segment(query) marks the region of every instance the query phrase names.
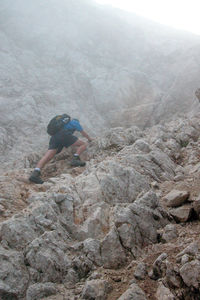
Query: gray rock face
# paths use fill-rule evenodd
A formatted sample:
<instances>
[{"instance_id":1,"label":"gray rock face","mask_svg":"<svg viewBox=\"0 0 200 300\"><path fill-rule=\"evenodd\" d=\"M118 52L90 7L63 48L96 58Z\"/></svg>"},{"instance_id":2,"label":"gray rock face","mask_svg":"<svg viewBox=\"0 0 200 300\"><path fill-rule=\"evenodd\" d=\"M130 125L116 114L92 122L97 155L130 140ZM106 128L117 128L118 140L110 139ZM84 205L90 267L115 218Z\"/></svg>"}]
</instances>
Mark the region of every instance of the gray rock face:
<instances>
[{"instance_id":1,"label":"gray rock face","mask_svg":"<svg viewBox=\"0 0 200 300\"><path fill-rule=\"evenodd\" d=\"M178 236L177 230L175 225L173 224L167 224L164 229L163 231L162 238L161 238L163 242L168 242L172 240Z\"/></svg>"},{"instance_id":2,"label":"gray rock face","mask_svg":"<svg viewBox=\"0 0 200 300\"><path fill-rule=\"evenodd\" d=\"M127 291L119 298L117 299L120 300L146 300L145 294L144 293L140 287L136 284L132 284L128 290L127 288Z\"/></svg>"},{"instance_id":3,"label":"gray rock face","mask_svg":"<svg viewBox=\"0 0 200 300\"><path fill-rule=\"evenodd\" d=\"M180 270L180 274L185 284L190 287L195 287L193 288L199 289L200 270L200 264L199 260L194 260L191 262L189 262L183 265Z\"/></svg>"},{"instance_id":4,"label":"gray rock face","mask_svg":"<svg viewBox=\"0 0 200 300\"><path fill-rule=\"evenodd\" d=\"M35 300L40 299L44 297L56 294L57 291L55 285L52 283L47 283L41 284L41 283L39 284L35 284L30 286L27 291L26 296L26 300Z\"/></svg>"},{"instance_id":5,"label":"gray rock face","mask_svg":"<svg viewBox=\"0 0 200 300\"><path fill-rule=\"evenodd\" d=\"M23 296L26 290L29 280L29 274L27 269L24 263L24 257L22 253L20 252L9 250L3 249L5 248L0 247L0 263L1 267L0 278L0 294L2 297L2 299L6 299L6 296L11 298L12 299L17 299L17 297Z\"/></svg>"},{"instance_id":6,"label":"gray rock face","mask_svg":"<svg viewBox=\"0 0 200 300\"><path fill-rule=\"evenodd\" d=\"M155 261L153 265L153 268L151 273L150 276L153 279L157 279L161 277L164 277L166 273L167 268L167 264L166 261L167 255L166 253L162 253Z\"/></svg>"},{"instance_id":7,"label":"gray rock face","mask_svg":"<svg viewBox=\"0 0 200 300\"><path fill-rule=\"evenodd\" d=\"M165 196L163 200L166 202L166 205L171 207L175 207L179 206L185 202L189 196L189 192L185 191L172 190L170 193Z\"/></svg>"},{"instance_id":8,"label":"gray rock face","mask_svg":"<svg viewBox=\"0 0 200 300\"><path fill-rule=\"evenodd\" d=\"M184 222L188 221L189 217L190 218L192 212L192 208L189 204L189 206L184 205L186 206L183 206L175 208L169 210L170 213L177 222Z\"/></svg>"},{"instance_id":9,"label":"gray rock face","mask_svg":"<svg viewBox=\"0 0 200 300\"><path fill-rule=\"evenodd\" d=\"M143 263L139 263L136 268L135 273L134 271L134 276L135 278L140 280L144 279L147 273L147 266Z\"/></svg>"},{"instance_id":10,"label":"gray rock face","mask_svg":"<svg viewBox=\"0 0 200 300\"><path fill-rule=\"evenodd\" d=\"M156 299L159 300L175 300L175 297L174 296L168 288L166 287L160 282L156 293Z\"/></svg>"},{"instance_id":11,"label":"gray rock face","mask_svg":"<svg viewBox=\"0 0 200 300\"><path fill-rule=\"evenodd\" d=\"M133 202L142 191L147 191L149 188L146 178L132 168L126 168L119 164L115 164L111 163L110 168L111 172L104 177L100 181L102 192L105 198L105 201L111 204L121 203L126 202Z\"/></svg>"},{"instance_id":12,"label":"gray rock face","mask_svg":"<svg viewBox=\"0 0 200 300\"><path fill-rule=\"evenodd\" d=\"M177 267L171 266L171 261L167 259L167 251L160 256L160 249L164 249L170 245L170 255L173 251L173 238L177 236L173 225L169 225L170 216L161 205L162 185L171 184L167 179L173 180L178 171L183 174L187 172L185 167L178 167L172 155L172 148L189 151L190 143L196 139L199 126L198 117L194 132L186 119L183 127L180 120L161 126L156 126L143 132L135 127L130 128L130 141L128 137L128 130L120 130L117 137L117 130L113 130L109 130L109 134L93 144L88 152L91 158L85 170L75 169L67 169L67 174L60 172L54 177L49 179L41 186L23 184L16 180L17 171L0 176L0 186L1 190L0 201L4 211L8 208L12 211L13 216L4 220L5 216L1 214L0 233L0 298L13 297L13 299L22 299L26 296L34 299L43 295L56 292L54 285L67 291L64 297L75 300L81 294L88 298L94 297L109 298L110 290L105 282L107 274L117 274L119 268L126 267L126 263L132 259L132 268L136 259L145 259L142 252L144 247L148 245L148 250L155 249L158 256L153 265L152 270L148 275L155 280L160 279L166 289L180 289L187 286L187 292L193 289L199 289L192 279L193 262L199 261L199 253L198 242L190 245L177 255ZM134 285L129 287L122 299L145 299L145 294ZM180 134L188 130L191 134L188 146L182 147L179 140ZM135 275L139 280L146 277L146 270L145 265L139 265ZM167 245L151 245L158 242L158 232L163 232L163 240L172 242ZM158 290L159 297L165 297L170 292L162 287ZM197 263L195 271L195 279L198 283L199 271ZM51 165L60 166L64 161L55 160ZM20 202L17 214L12 206ZM168 142L174 135L174 142ZM24 209L20 210L23 199ZM184 237L180 233L179 240ZM191 119L192 125L196 123ZM192 203L187 204L192 208ZM119 278L125 283L124 278ZM185 203L180 209L185 207ZM157 143L158 139L162 142Z\"/></svg>"},{"instance_id":13,"label":"gray rock face","mask_svg":"<svg viewBox=\"0 0 200 300\"><path fill-rule=\"evenodd\" d=\"M111 268L116 269L125 264L126 260L126 255L124 249L120 243L119 238L117 234L116 230L112 229L106 236L102 242L101 248L102 262L104 267L107 268Z\"/></svg>"},{"instance_id":14,"label":"gray rock face","mask_svg":"<svg viewBox=\"0 0 200 300\"><path fill-rule=\"evenodd\" d=\"M105 300L107 299L107 295L112 289L112 287L109 282L99 279L95 279L97 280L91 280L87 281L83 290L81 299L92 299L101 300Z\"/></svg>"},{"instance_id":15,"label":"gray rock face","mask_svg":"<svg viewBox=\"0 0 200 300\"><path fill-rule=\"evenodd\" d=\"M30 243L26 249L25 257L28 263L31 267L39 272L44 281L56 282L60 281L67 272L71 265L71 261L67 254L65 253L67 246L65 243L66 242L66 238L64 233L56 231L52 231L48 232L45 232L41 237L34 240Z\"/></svg>"}]
</instances>

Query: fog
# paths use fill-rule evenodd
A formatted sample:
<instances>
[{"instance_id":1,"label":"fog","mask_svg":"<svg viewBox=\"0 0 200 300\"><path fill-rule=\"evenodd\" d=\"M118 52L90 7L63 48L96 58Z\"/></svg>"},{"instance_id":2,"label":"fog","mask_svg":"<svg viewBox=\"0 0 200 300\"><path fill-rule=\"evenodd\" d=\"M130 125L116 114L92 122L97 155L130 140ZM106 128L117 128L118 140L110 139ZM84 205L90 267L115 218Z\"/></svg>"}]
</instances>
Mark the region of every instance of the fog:
<instances>
[{"instance_id":1,"label":"fog","mask_svg":"<svg viewBox=\"0 0 200 300\"><path fill-rule=\"evenodd\" d=\"M198 37L157 24L135 15L112 8L103 7L88 0L55 0L42 1L36 0L1 0L0 7L0 35L1 39L0 48L0 135L1 139L0 146L2 161L26 152L43 150L48 141L46 133L46 125L50 117L56 114L64 112L80 119L85 129L94 134L98 135L106 128L116 126L130 126L135 125L144 128L174 116L174 111L181 112L188 112L195 101L193 95L199 83L199 68L200 62L199 55L200 41Z\"/></svg>"}]
</instances>

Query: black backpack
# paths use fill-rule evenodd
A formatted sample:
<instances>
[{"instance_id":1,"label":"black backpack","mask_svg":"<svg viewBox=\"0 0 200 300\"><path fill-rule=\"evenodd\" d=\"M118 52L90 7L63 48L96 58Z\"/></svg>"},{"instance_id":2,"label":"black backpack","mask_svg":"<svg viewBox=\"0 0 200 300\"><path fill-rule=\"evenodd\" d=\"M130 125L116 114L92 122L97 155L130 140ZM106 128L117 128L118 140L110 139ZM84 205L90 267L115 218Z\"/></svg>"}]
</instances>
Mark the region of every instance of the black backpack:
<instances>
[{"instance_id":1,"label":"black backpack","mask_svg":"<svg viewBox=\"0 0 200 300\"><path fill-rule=\"evenodd\" d=\"M47 133L52 136L53 135L54 135L58 132L63 128L65 124L69 123L71 119L69 115L65 114L61 115L58 115L51 119L47 127Z\"/></svg>"}]
</instances>

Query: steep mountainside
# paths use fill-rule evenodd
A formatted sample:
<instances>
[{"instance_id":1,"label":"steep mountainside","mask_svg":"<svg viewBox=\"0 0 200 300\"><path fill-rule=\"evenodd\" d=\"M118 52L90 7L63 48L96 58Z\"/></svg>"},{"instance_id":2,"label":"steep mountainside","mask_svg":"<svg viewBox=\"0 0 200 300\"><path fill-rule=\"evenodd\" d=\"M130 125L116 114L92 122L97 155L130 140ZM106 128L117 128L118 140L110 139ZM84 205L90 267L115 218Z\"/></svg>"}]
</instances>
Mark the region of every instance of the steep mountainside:
<instances>
[{"instance_id":1,"label":"steep mountainside","mask_svg":"<svg viewBox=\"0 0 200 300\"><path fill-rule=\"evenodd\" d=\"M121 127L110 129L102 137L95 140L86 153L87 164L86 168L70 168L68 164L70 154L69 150L62 153L44 169L43 174L46 182L42 185L29 184L26 178L37 157L31 156L25 158L23 168L5 172L0 178L0 300L34 300L38 299L59 300L63 299L70 300L88 299L113 300L142 299L140 300L186 299L199 300L200 248L199 231L200 209L200 183L199 179L200 167L199 159L200 135L200 114L191 116L182 118L165 125L158 125L144 131L134 126L126 129Z\"/></svg>"},{"instance_id":2,"label":"steep mountainside","mask_svg":"<svg viewBox=\"0 0 200 300\"><path fill-rule=\"evenodd\" d=\"M0 4L0 104L0 148L1 152L0 159L1 163L10 162L23 154L43 150L47 142L46 125L50 117L59 113L66 112L80 119L87 130L99 134L108 127L138 125L141 129L173 116L175 112L186 112L195 104L194 92L199 85L200 66L199 57L199 37L172 30L139 17L133 14L123 13L116 9L109 9L96 5L92 1L70 0L29 1L23 0L2 0Z\"/></svg>"}]
</instances>

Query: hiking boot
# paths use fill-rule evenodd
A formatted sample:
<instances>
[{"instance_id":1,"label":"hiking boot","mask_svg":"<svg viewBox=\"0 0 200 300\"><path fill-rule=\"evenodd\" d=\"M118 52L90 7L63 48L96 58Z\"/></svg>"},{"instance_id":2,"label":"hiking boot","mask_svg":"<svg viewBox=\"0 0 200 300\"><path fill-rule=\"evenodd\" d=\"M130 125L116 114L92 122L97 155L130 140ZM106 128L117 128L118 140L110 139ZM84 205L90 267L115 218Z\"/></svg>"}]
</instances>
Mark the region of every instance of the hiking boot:
<instances>
[{"instance_id":1,"label":"hiking boot","mask_svg":"<svg viewBox=\"0 0 200 300\"><path fill-rule=\"evenodd\" d=\"M86 165L87 164L83 161L81 161L79 156L74 156L73 159L70 164L72 166L76 166L74 167L81 166L82 167Z\"/></svg>"},{"instance_id":2,"label":"hiking boot","mask_svg":"<svg viewBox=\"0 0 200 300\"><path fill-rule=\"evenodd\" d=\"M40 176L41 174L42 173L38 170L34 170L31 174L30 178L29 176L29 181L30 181L37 184L43 184L44 181L42 180Z\"/></svg>"}]
</instances>

